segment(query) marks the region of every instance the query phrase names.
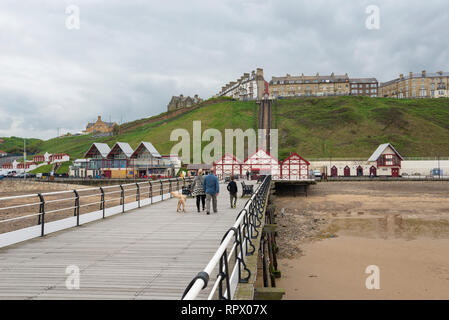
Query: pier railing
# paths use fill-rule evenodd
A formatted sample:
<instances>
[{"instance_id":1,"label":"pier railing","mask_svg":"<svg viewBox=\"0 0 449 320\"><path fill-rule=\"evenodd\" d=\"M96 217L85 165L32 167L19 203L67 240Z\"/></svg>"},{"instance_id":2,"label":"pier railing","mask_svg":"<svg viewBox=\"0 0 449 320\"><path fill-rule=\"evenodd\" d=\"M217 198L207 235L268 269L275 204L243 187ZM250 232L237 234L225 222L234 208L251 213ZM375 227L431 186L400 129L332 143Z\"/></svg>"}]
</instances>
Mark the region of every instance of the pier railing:
<instances>
[{"instance_id":1,"label":"pier railing","mask_svg":"<svg viewBox=\"0 0 449 320\"><path fill-rule=\"evenodd\" d=\"M214 270L218 270L217 278L214 282L207 298L209 300L215 299L226 300L231 300L236 290L238 283L248 283L251 276L251 272L244 261L246 256L255 254L255 247L253 242L259 235L263 216L270 188L271 179L271 175L268 175L252 195L238 215L234 224L224 235L219 247L203 271L199 272L188 285L182 297L183 300L193 300L197 298L202 291L208 287L209 280Z\"/></svg>"},{"instance_id":2,"label":"pier railing","mask_svg":"<svg viewBox=\"0 0 449 320\"><path fill-rule=\"evenodd\" d=\"M4 197L0 198L0 247L46 234L82 224L88 222L104 218L108 216L120 213L156 202L171 198L171 191L181 191L183 186L188 186L192 178L188 177L184 179L175 178L106 186L73 189L72 190L30 194Z\"/></svg>"}]
</instances>

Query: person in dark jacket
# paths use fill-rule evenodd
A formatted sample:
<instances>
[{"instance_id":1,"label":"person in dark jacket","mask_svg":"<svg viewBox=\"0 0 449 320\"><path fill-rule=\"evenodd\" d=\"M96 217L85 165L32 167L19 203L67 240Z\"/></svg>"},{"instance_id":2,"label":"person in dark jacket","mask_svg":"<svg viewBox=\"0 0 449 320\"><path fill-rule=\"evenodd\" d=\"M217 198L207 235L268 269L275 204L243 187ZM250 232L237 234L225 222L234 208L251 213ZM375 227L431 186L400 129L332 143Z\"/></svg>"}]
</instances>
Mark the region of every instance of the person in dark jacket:
<instances>
[{"instance_id":1,"label":"person in dark jacket","mask_svg":"<svg viewBox=\"0 0 449 320\"><path fill-rule=\"evenodd\" d=\"M210 172L210 174L205 177L204 180L203 186L206 194L206 212L209 216L210 212L210 203L212 199L213 205L213 210L215 214L218 211L217 206L217 196L219 193L219 187L218 178L212 173L214 172Z\"/></svg>"},{"instance_id":2,"label":"person in dark jacket","mask_svg":"<svg viewBox=\"0 0 449 320\"><path fill-rule=\"evenodd\" d=\"M249 171L246 171L247 180L249 181L249 177L250 175Z\"/></svg>"},{"instance_id":3,"label":"person in dark jacket","mask_svg":"<svg viewBox=\"0 0 449 320\"><path fill-rule=\"evenodd\" d=\"M234 176L231 176L230 180L231 180L227 186L227 190L229 191L230 195L231 208L236 208L236 204L238 188L236 183L234 180Z\"/></svg>"}]
</instances>

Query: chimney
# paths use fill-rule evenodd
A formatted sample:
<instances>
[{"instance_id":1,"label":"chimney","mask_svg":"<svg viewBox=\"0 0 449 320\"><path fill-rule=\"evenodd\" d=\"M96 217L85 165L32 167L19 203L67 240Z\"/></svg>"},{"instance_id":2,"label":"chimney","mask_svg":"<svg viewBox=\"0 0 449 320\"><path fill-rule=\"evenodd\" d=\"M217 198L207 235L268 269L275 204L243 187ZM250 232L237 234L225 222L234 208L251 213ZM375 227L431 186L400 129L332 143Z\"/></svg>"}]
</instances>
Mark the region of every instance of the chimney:
<instances>
[{"instance_id":1,"label":"chimney","mask_svg":"<svg viewBox=\"0 0 449 320\"><path fill-rule=\"evenodd\" d=\"M422 73L422 77L426 77L426 70L423 70Z\"/></svg>"}]
</instances>

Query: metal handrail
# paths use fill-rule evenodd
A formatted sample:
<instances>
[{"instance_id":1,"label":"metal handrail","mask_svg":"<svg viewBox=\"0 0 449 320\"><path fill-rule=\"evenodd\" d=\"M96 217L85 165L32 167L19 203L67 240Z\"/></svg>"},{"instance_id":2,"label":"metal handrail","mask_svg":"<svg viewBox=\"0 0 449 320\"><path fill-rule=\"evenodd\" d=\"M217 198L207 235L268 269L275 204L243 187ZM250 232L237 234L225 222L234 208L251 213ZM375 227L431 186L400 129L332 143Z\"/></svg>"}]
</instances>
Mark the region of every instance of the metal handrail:
<instances>
[{"instance_id":1,"label":"metal handrail","mask_svg":"<svg viewBox=\"0 0 449 320\"><path fill-rule=\"evenodd\" d=\"M45 236L45 215L69 210L73 210L73 216L75 216L77 221L76 225L79 225L80 208L87 208L92 206L99 205L99 210L103 212L103 219L105 215L106 204L115 201L119 201L122 208L122 212L125 212L125 206L127 198L135 197L139 208L141 205L141 196L147 194L150 199L150 204L153 203L153 197L158 195L154 195L153 183L157 181L160 186L160 190L156 189L157 193L163 194L168 184L171 191L175 181L179 191L179 178L168 178L170 179L151 180L143 182L116 185L85 188L52 192L3 197L0 200L0 216L6 210L16 209L35 206L39 206L39 213L28 214L21 216L0 220L0 224L12 221L26 219L31 217L38 216L37 225L41 225L41 236ZM70 202L67 207L59 208L48 210L48 205L60 203ZM1 203L13 200L22 200L20 204L1 207ZM31 203L23 203L23 199L33 199L37 197L39 201ZM105 196L120 193L120 197L108 199ZM60 199L47 198L59 195L67 195ZM89 198L94 198L87 203L80 204L81 201ZM106 192L105 190L119 187L119 190ZM94 194L79 194L86 191L94 191ZM192 177L186 177L183 182L192 180ZM96 212L96 208L82 213ZM92 197L100 197L101 201ZM72 197L66 197L71 193ZM148 190L142 192L142 189Z\"/></svg>"},{"instance_id":2,"label":"metal handrail","mask_svg":"<svg viewBox=\"0 0 449 320\"><path fill-rule=\"evenodd\" d=\"M209 300L213 298L218 288L218 299L223 300L231 300L233 295L234 290L231 284L231 277L237 273L239 283L247 283L251 274L245 263L245 256L251 255L256 251L251 239L256 239L259 233L258 229L262 223L261 219L264 211L271 182L271 175L267 175L240 212L234 224L225 234L219 247L205 268L195 276L186 288L182 297L183 300L193 300L197 298L201 291L205 289L208 285L209 279L214 269L219 266L217 278L208 297ZM233 253L234 252L235 264L231 271L229 265ZM246 277L241 276L244 271L246 273ZM230 250L228 251L230 245L232 245ZM251 246L252 250L248 250Z\"/></svg>"}]
</instances>

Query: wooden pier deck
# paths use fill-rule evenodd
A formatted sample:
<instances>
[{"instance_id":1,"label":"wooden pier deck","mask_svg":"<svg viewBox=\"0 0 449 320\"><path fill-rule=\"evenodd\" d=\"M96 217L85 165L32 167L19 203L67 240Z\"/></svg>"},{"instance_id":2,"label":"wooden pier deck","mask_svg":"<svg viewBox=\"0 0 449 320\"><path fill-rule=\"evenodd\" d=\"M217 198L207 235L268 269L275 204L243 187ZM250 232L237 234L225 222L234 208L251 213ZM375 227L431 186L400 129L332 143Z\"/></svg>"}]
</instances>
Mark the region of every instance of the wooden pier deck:
<instances>
[{"instance_id":1,"label":"wooden pier deck","mask_svg":"<svg viewBox=\"0 0 449 320\"><path fill-rule=\"evenodd\" d=\"M187 213L176 213L176 199L168 200L101 220L0 249L0 299L180 299L184 290L193 277L203 269L218 248L224 232L232 226L238 213L248 199L240 199L241 187L239 182L239 196L236 209L230 209L228 192L225 185L221 185L218 203L219 213L208 215L204 212L197 213L195 199L187 199ZM80 288L69 290L66 286L66 267L76 265L80 271ZM209 290L205 290L200 298L206 298Z\"/></svg>"}]
</instances>

